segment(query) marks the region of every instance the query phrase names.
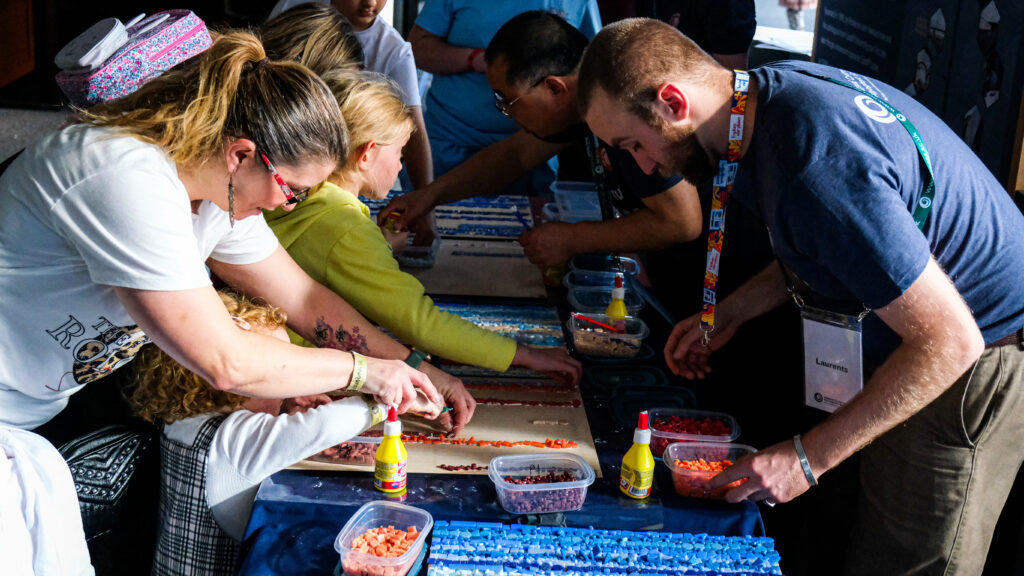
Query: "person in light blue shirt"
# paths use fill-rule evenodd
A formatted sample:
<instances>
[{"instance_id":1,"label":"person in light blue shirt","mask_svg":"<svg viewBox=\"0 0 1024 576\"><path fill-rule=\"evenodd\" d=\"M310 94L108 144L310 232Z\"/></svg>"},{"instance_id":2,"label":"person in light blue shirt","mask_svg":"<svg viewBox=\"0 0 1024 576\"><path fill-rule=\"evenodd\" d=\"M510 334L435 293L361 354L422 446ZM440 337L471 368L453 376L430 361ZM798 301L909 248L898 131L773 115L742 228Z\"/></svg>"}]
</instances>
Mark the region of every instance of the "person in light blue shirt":
<instances>
[{"instance_id":1,"label":"person in light blue shirt","mask_svg":"<svg viewBox=\"0 0 1024 576\"><path fill-rule=\"evenodd\" d=\"M433 156L435 177L442 175L480 150L517 132L516 123L495 109L493 92L485 76L484 49L501 26L513 16L529 10L552 10L563 16L570 23L591 38L601 26L595 0L528 0L524 2L490 2L482 0L427 0L409 35L418 68L435 75L424 103L426 124ZM532 185L528 177L519 181L515 191L526 192L528 188L543 189L553 178L553 170L546 165L535 170Z\"/></svg>"}]
</instances>

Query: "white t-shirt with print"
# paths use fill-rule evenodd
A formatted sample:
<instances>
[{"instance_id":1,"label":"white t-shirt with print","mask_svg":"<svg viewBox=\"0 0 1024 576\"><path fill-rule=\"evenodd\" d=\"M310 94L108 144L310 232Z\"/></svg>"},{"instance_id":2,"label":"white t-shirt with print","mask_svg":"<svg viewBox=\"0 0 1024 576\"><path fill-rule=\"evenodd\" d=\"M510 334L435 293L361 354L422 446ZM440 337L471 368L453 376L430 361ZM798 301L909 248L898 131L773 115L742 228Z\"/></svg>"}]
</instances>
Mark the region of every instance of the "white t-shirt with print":
<instances>
[{"instance_id":1,"label":"white t-shirt with print","mask_svg":"<svg viewBox=\"0 0 1024 576\"><path fill-rule=\"evenodd\" d=\"M204 263L209 258L231 264L250 264L267 258L279 244L261 216L249 217L230 227L227 213L205 200L193 215L187 191L178 177L176 166L159 147L103 129L77 124L50 135L20 156L0 178L0 404L0 424L31 429L46 422L62 410L73 392L130 361L147 339L116 297L114 286L145 290L185 290L211 285Z\"/></svg>"}]
</instances>

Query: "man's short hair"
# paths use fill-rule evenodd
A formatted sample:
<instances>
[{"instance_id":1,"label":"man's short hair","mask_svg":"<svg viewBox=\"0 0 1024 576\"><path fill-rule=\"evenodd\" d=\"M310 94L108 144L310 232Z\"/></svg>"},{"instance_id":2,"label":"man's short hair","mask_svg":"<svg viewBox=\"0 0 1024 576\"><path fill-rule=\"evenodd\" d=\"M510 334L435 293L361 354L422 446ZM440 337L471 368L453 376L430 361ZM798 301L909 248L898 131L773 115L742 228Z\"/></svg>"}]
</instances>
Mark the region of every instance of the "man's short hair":
<instances>
[{"instance_id":1,"label":"man's short hair","mask_svg":"<svg viewBox=\"0 0 1024 576\"><path fill-rule=\"evenodd\" d=\"M631 112L651 122L653 113L651 108L657 97L657 89L666 82L684 79L693 85L709 81L713 72L721 67L714 59L678 30L658 20L643 18L631 18L608 25L597 34L586 51L580 66L578 91L579 105L584 114L589 108L595 89L599 86L611 99L626 103Z\"/></svg>"},{"instance_id":2,"label":"man's short hair","mask_svg":"<svg viewBox=\"0 0 1024 576\"><path fill-rule=\"evenodd\" d=\"M588 43L587 37L561 17L549 11L534 10L517 15L504 24L493 37L485 52L485 60L489 65L502 56L507 66L507 82L514 85L534 82L550 75L563 76L575 73Z\"/></svg>"}]
</instances>

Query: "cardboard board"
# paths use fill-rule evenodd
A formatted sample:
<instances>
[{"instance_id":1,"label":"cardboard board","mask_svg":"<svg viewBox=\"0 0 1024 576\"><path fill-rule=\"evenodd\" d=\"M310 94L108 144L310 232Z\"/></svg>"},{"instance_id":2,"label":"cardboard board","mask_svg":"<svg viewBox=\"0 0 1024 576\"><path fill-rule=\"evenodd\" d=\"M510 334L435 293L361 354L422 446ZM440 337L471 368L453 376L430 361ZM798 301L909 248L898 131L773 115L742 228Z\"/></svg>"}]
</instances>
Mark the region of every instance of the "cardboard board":
<instances>
[{"instance_id":1,"label":"cardboard board","mask_svg":"<svg viewBox=\"0 0 1024 576\"><path fill-rule=\"evenodd\" d=\"M487 470L446 471L438 465L486 466L493 457L514 454L549 454L572 453L581 457L601 476L597 453L578 388L564 386L552 381L517 379L485 379L478 387L472 379L465 382L476 399L493 398L511 400L568 403L576 400L578 407L523 406L519 405L478 405L474 417L460 437L479 440L528 441L544 442L546 438L562 438L577 442L579 447L566 449L538 448L525 446L509 447L409 443L405 445L409 457L407 470L409 474L438 473L487 475ZM296 464L293 469L365 471L372 474L372 462L368 465L341 464L310 459ZM402 418L405 434L428 433L436 436L440 434L434 423L412 416ZM504 384L510 387L505 390L499 388ZM532 389L523 390L524 383Z\"/></svg>"}]
</instances>

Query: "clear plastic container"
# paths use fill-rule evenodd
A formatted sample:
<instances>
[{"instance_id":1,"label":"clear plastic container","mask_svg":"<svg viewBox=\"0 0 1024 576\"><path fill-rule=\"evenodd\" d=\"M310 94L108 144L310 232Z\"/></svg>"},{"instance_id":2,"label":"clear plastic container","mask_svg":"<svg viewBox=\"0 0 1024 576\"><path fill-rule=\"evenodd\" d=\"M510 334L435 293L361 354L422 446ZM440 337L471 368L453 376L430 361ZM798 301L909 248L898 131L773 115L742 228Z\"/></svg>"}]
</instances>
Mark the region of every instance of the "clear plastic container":
<instances>
[{"instance_id":1,"label":"clear plastic container","mask_svg":"<svg viewBox=\"0 0 1024 576\"><path fill-rule=\"evenodd\" d=\"M757 451L753 447L741 444L710 442L683 442L670 444L665 450L662 457L664 463L672 472L674 486L678 494L686 497L712 499L724 499L725 493L744 481L739 480L711 491L704 490L704 484L720 472L691 470L681 468L674 463L678 461L690 461L702 459L708 462L719 462L725 460L735 463L741 457Z\"/></svg>"},{"instance_id":2,"label":"clear plastic container","mask_svg":"<svg viewBox=\"0 0 1024 576\"><path fill-rule=\"evenodd\" d=\"M614 257L610 254L602 253L586 253L573 256L569 261L569 266L570 270L580 270L602 272L613 272L620 271L629 275L636 275L640 269L639 263L634 259L626 257Z\"/></svg>"},{"instance_id":3,"label":"clear plastic container","mask_svg":"<svg viewBox=\"0 0 1024 576\"><path fill-rule=\"evenodd\" d=\"M598 287L574 287L568 291L568 302L575 311L583 313L603 313L607 308L611 300L612 290ZM634 316L644 308L645 303L636 293L626 290L624 297L625 306L629 315Z\"/></svg>"},{"instance_id":4,"label":"clear plastic container","mask_svg":"<svg viewBox=\"0 0 1024 576\"><path fill-rule=\"evenodd\" d=\"M595 221L602 220L601 208L596 185L586 182L556 181L551 184L551 189L554 195L559 214L560 220L564 222Z\"/></svg>"},{"instance_id":5,"label":"clear plastic container","mask_svg":"<svg viewBox=\"0 0 1024 576\"><path fill-rule=\"evenodd\" d=\"M570 291L575 288L592 288L605 289L609 291L614 287L615 277L615 273L611 272L584 270L572 270L565 275L563 279L563 285ZM628 275L625 278L628 292L630 281Z\"/></svg>"},{"instance_id":6,"label":"clear plastic container","mask_svg":"<svg viewBox=\"0 0 1024 576\"><path fill-rule=\"evenodd\" d=\"M432 516L427 512L418 508L394 502L384 501L373 501L360 507L342 529L335 541L334 547L340 556L343 572L347 576L404 576L413 565L433 524ZM352 549L352 542L368 530L388 526L403 530L414 525L418 531L418 535L412 546L402 556L391 558L377 556L360 552Z\"/></svg>"},{"instance_id":7,"label":"clear plastic container","mask_svg":"<svg viewBox=\"0 0 1024 576\"><path fill-rule=\"evenodd\" d=\"M559 208L555 202L548 202L543 205L542 210L542 214L546 222L557 222L561 221Z\"/></svg>"},{"instance_id":8,"label":"clear plastic container","mask_svg":"<svg viewBox=\"0 0 1024 576\"><path fill-rule=\"evenodd\" d=\"M495 486L502 507L512 514L530 514L564 512L578 510L583 506L588 486L594 482L595 474L590 465L580 457L573 454L523 454L495 457L490 461L488 474ZM504 480L509 477L516 478L538 477L550 474L559 475L568 472L577 479L573 481L526 484L517 484Z\"/></svg>"},{"instance_id":9,"label":"clear plastic container","mask_svg":"<svg viewBox=\"0 0 1024 576\"><path fill-rule=\"evenodd\" d=\"M652 453L657 457L661 457L666 448L671 444L678 442L733 442L740 436L740 427L734 417L726 413L689 409L684 409L668 407L659 407L648 410L651 426L651 445ZM666 421L674 416L683 419L692 419L698 421L710 420L720 422L728 428L729 432L723 435L709 434L672 432L658 429L659 421Z\"/></svg>"},{"instance_id":10,"label":"clear plastic container","mask_svg":"<svg viewBox=\"0 0 1024 576\"><path fill-rule=\"evenodd\" d=\"M575 350L579 353L597 357L628 358L634 357L641 351L643 340L649 335L649 329L642 320L628 315L622 322L623 332L617 333L576 317L570 317L567 326L572 336ZM616 325L615 321L603 314L585 314L589 318L608 325Z\"/></svg>"}]
</instances>

